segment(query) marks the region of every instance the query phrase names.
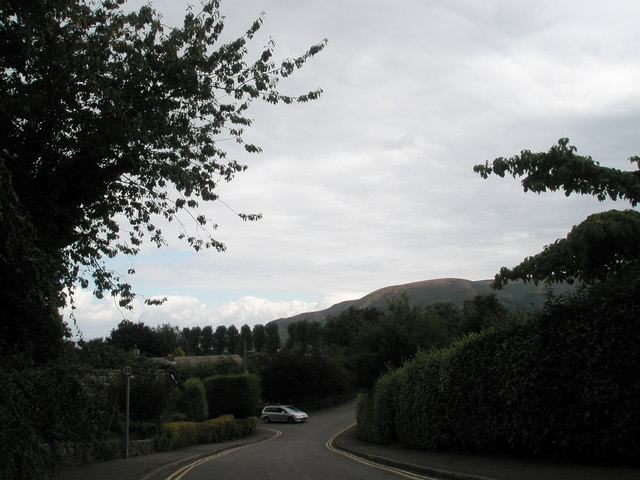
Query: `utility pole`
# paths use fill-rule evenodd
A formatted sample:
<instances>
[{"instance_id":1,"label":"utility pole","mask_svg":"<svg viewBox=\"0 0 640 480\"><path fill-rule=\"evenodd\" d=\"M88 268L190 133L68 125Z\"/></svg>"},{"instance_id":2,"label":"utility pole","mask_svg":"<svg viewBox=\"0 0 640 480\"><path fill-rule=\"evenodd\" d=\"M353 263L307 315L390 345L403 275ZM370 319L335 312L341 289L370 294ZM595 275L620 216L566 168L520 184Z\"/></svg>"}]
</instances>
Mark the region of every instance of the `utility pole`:
<instances>
[{"instance_id":1,"label":"utility pole","mask_svg":"<svg viewBox=\"0 0 640 480\"><path fill-rule=\"evenodd\" d=\"M133 370L131 366L125 366L123 369L123 373L126 377L126 422L125 445L125 458L129 458L129 441L130 419L130 381Z\"/></svg>"}]
</instances>

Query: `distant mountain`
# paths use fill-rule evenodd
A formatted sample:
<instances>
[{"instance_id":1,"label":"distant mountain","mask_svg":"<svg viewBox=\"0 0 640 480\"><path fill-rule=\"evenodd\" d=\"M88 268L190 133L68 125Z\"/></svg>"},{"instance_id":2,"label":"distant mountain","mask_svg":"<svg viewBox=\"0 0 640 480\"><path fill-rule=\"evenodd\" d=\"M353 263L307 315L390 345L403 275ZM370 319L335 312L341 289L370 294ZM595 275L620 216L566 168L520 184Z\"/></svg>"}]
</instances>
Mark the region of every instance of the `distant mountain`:
<instances>
[{"instance_id":1,"label":"distant mountain","mask_svg":"<svg viewBox=\"0 0 640 480\"><path fill-rule=\"evenodd\" d=\"M344 310L352 306L358 308L374 307L384 311L389 299L403 292L408 295L411 305L422 306L441 301L450 301L461 307L468 300L479 294L488 294L492 292L491 286L492 280L473 281L462 279L447 278L422 281L382 288L371 293L359 299L341 302L321 311L303 313L290 317L277 319L270 322L278 325L281 338L287 338L287 327L290 323L306 320L324 322L327 317L336 317ZM537 285L521 282L510 282L501 290L495 292L499 301L510 309L523 309L539 308L544 304L547 287L543 285ZM574 287L566 285L553 286L553 291L558 294L572 291Z\"/></svg>"}]
</instances>

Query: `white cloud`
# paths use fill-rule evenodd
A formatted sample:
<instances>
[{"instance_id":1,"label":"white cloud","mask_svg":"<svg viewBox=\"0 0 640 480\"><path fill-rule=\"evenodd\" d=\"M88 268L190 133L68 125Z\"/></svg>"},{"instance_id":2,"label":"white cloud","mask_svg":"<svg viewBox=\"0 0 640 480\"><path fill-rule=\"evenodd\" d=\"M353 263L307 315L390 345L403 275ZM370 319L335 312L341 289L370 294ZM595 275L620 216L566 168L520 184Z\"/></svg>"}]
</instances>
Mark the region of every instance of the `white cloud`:
<instances>
[{"instance_id":1,"label":"white cloud","mask_svg":"<svg viewBox=\"0 0 640 480\"><path fill-rule=\"evenodd\" d=\"M627 157L639 153L640 103L640 3L628 0L574 0L515 2L506 0L430 2L425 0L293 2L281 0L222 1L229 31L241 34L263 9L268 13L262 31L253 44L259 49L270 35L276 40L276 56L293 56L327 36L328 48L280 86L291 94L322 86L325 94L315 103L285 106L255 104L249 114L255 119L246 139L263 147L263 153L253 157L236 150L238 159L251 167L229 184L220 185L221 196L236 211L264 213L264 220L245 224L223 205L203 206L204 212L221 226L214 236L228 245L227 253L203 252L194 254L172 236L173 225L164 226L171 249L147 248L133 263L138 273L131 279L135 290L149 296L168 294L170 299L162 308L137 306L132 314L119 312L111 302L86 302L78 309L80 324L107 334L125 316L153 324L259 323L330 305L325 302L357 298L384 286L442 277L490 278L504 265L512 266L563 235L592 212L628 206L557 194L524 194L517 179L480 178L471 167L499 156L511 156L523 149L546 150L561 137L569 136L581 154L592 155L604 165L628 169ZM176 21L187 2L155 0L169 23ZM128 260L119 260L126 272Z\"/></svg>"},{"instance_id":2,"label":"white cloud","mask_svg":"<svg viewBox=\"0 0 640 480\"><path fill-rule=\"evenodd\" d=\"M72 334L77 338L81 334L86 339L109 336L112 329L116 328L118 323L124 319L142 322L151 327L167 324L180 327L231 325L235 325L239 328L243 325L265 324L272 320L328 307L327 301L314 302L297 300L287 301L272 301L267 299L248 296L214 306L207 305L196 297L183 295L168 295L165 303L159 306L149 306L135 300L132 311L120 308L114 300L95 300L88 291L78 291L75 296L75 323L69 318L70 310L66 308L64 315L72 330Z\"/></svg>"}]
</instances>

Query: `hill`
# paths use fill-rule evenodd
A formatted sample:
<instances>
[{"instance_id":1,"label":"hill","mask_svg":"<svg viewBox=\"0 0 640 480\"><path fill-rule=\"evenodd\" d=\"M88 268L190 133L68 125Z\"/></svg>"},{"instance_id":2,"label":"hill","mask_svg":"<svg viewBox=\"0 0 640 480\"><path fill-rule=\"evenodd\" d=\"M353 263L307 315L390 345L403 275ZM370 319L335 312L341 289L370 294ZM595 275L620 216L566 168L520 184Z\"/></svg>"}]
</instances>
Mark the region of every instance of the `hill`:
<instances>
[{"instance_id":1,"label":"hill","mask_svg":"<svg viewBox=\"0 0 640 480\"><path fill-rule=\"evenodd\" d=\"M306 320L324 322L326 318L338 316L342 311L352 306L358 308L374 307L385 311L388 302L391 298L403 292L408 295L411 305L422 306L441 301L450 301L461 307L468 300L479 294L488 294L492 292L491 286L492 280L471 281L463 279L446 278L428 280L381 288L359 299L341 302L323 310L303 313L290 317L277 319L270 322L278 325L281 338L288 338L287 328L290 323ZM508 284L501 290L495 292L499 301L508 308L524 310L541 307L545 301L546 286L520 282L513 282ZM563 293L574 289L568 285L560 285L552 288L555 293Z\"/></svg>"}]
</instances>

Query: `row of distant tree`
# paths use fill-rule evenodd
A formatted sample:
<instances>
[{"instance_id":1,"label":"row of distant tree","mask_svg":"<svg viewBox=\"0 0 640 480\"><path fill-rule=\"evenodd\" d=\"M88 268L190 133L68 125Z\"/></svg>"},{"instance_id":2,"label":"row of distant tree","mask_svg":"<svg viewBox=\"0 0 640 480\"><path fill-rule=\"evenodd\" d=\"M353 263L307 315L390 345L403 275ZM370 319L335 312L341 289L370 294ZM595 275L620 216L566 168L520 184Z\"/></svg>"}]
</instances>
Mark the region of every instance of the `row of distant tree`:
<instances>
[{"instance_id":1,"label":"row of distant tree","mask_svg":"<svg viewBox=\"0 0 640 480\"><path fill-rule=\"evenodd\" d=\"M144 355L150 357L159 357L177 353L196 356L203 355L238 354L242 355L246 352L262 352L268 354L273 354L279 349L281 341L276 324L256 325L252 328L246 324L239 329L234 325L228 326L222 325L215 327L209 325L202 327L198 326L181 328L165 324L155 327L148 326L143 322L133 322L129 320L123 320L118 325L103 342L125 350L137 349ZM101 343L103 339L97 339L84 344Z\"/></svg>"}]
</instances>

